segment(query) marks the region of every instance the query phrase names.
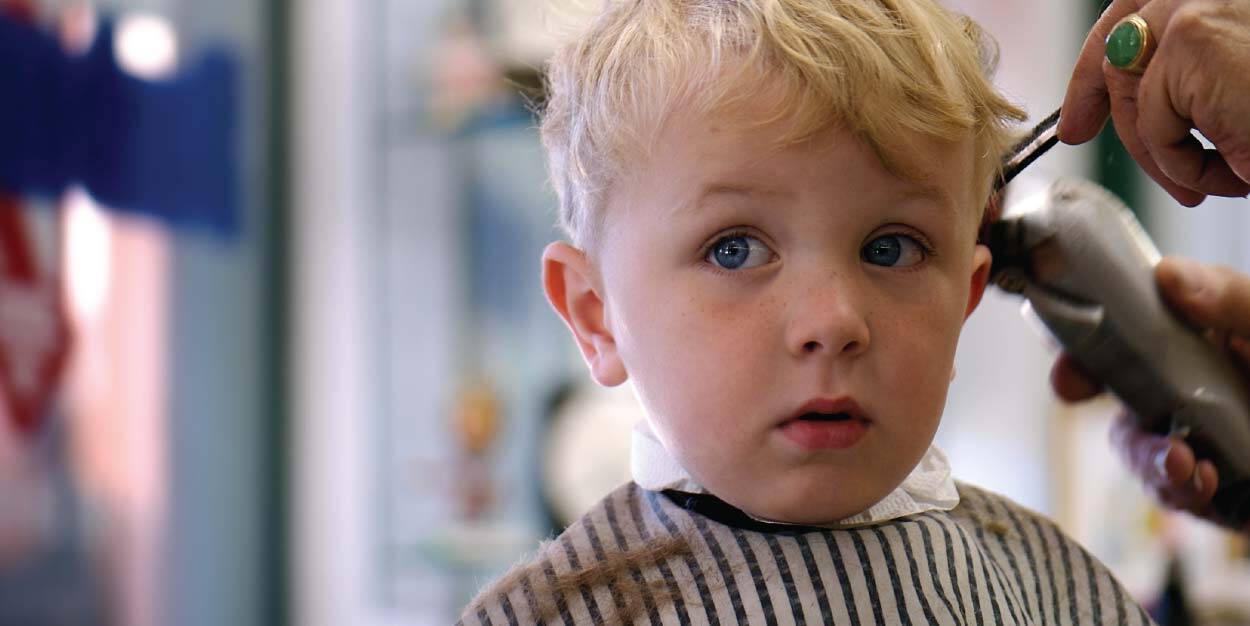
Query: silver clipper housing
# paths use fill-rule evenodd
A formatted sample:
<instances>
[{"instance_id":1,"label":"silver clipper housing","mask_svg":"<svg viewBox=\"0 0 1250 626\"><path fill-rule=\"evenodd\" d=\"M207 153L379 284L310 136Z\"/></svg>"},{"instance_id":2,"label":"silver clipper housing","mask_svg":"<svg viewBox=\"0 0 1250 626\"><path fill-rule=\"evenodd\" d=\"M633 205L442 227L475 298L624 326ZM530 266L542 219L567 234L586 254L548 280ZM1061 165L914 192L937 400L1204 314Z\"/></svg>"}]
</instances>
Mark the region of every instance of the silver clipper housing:
<instances>
[{"instance_id":1,"label":"silver clipper housing","mask_svg":"<svg viewBox=\"0 0 1250 626\"><path fill-rule=\"evenodd\" d=\"M1169 310L1157 290L1153 274L1160 257L1154 245L1128 207L1106 189L1085 180L1061 180L1054 183L1029 211L989 224L983 238L995 256L990 280L1002 289L1022 295L1037 316L1074 359L1118 396L1146 431L1183 436L1200 459L1212 460L1219 472L1219 486L1211 505L1217 517L1238 528L1250 523L1250 395L1241 373L1230 358Z\"/></svg>"}]
</instances>

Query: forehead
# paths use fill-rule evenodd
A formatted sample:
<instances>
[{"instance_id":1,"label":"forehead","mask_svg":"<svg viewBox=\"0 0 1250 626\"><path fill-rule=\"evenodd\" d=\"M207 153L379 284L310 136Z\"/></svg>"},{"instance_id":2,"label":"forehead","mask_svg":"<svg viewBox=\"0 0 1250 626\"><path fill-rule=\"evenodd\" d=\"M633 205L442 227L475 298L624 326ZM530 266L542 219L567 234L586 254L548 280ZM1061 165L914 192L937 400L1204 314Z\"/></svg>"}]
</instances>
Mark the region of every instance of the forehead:
<instances>
[{"instance_id":1,"label":"forehead","mask_svg":"<svg viewBox=\"0 0 1250 626\"><path fill-rule=\"evenodd\" d=\"M688 116L674 119L658 136L654 149L635 181L644 186L663 184L682 187L684 198L670 208L678 212L695 211L709 202L760 199L781 199L820 192L841 197L858 195L870 200L925 201L951 213L971 213L979 221L980 207L971 207L973 147L971 137L958 143L921 137L900 136L893 153L899 155L889 164L855 132L835 125L799 142L787 142L784 122L751 125L720 117Z\"/></svg>"}]
</instances>

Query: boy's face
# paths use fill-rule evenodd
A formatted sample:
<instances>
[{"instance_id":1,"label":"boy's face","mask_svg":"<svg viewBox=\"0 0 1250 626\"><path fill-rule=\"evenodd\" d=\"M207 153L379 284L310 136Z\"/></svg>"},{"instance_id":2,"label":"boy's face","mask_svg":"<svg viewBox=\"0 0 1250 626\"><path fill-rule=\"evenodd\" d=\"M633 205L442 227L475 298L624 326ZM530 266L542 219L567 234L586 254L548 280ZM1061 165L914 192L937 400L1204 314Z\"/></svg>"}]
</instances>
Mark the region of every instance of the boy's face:
<instances>
[{"instance_id":1,"label":"boy's face","mask_svg":"<svg viewBox=\"0 0 1250 626\"><path fill-rule=\"evenodd\" d=\"M980 298L988 272L989 252L974 241L981 211L972 198L972 144L915 140L914 164L922 176L903 179L889 173L870 148L845 130L831 130L799 146L776 149L777 128L743 128L688 116L668 124L649 160L612 190L601 246L593 260L561 243L548 248L545 270L549 297L572 328L597 380L608 385L631 378L657 436L688 472L715 495L757 517L795 523L831 522L866 510L900 484L929 447L943 410L961 326Z\"/></svg>"}]
</instances>

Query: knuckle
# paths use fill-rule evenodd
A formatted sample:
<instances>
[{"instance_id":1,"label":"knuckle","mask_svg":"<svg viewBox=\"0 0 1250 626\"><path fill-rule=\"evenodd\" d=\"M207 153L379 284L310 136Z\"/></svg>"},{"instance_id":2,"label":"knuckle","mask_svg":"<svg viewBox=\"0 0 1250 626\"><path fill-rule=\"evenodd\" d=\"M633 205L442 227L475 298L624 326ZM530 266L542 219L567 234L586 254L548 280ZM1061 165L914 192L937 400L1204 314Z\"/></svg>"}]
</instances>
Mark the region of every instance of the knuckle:
<instances>
[{"instance_id":1,"label":"knuckle","mask_svg":"<svg viewBox=\"0 0 1250 626\"><path fill-rule=\"evenodd\" d=\"M1230 69L1246 59L1244 47L1246 41L1245 27L1250 15L1250 4L1242 0L1192 0L1178 3L1163 31L1157 34L1163 39L1176 40L1186 47L1201 54L1188 60L1198 62L1210 60Z\"/></svg>"},{"instance_id":2,"label":"knuckle","mask_svg":"<svg viewBox=\"0 0 1250 626\"><path fill-rule=\"evenodd\" d=\"M1168 37L1183 40L1189 40L1206 32L1209 27L1210 12L1206 4L1191 2L1179 7L1168 22L1167 29Z\"/></svg>"},{"instance_id":3,"label":"knuckle","mask_svg":"<svg viewBox=\"0 0 1250 626\"><path fill-rule=\"evenodd\" d=\"M1216 129L1213 133L1215 137L1206 135L1229 163L1246 164L1250 165L1250 125L1244 125L1244 120L1250 119L1250 106L1242 105L1243 110L1226 116L1218 120ZM1243 122L1240 126L1237 121ZM1205 129L1200 129L1205 133Z\"/></svg>"}]
</instances>

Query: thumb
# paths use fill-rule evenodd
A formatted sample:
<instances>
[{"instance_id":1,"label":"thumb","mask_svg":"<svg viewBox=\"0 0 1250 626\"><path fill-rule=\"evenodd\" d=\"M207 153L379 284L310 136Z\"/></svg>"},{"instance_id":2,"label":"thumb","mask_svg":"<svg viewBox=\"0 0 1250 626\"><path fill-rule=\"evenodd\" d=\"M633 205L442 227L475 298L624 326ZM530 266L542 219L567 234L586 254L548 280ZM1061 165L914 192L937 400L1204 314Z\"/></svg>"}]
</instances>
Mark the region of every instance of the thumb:
<instances>
[{"instance_id":1,"label":"thumb","mask_svg":"<svg viewBox=\"0 0 1250 626\"><path fill-rule=\"evenodd\" d=\"M1239 143L1222 148L1221 153L1231 170L1243 181L1250 185L1250 137L1244 139Z\"/></svg>"},{"instance_id":2,"label":"thumb","mask_svg":"<svg viewBox=\"0 0 1250 626\"><path fill-rule=\"evenodd\" d=\"M1205 265L1189 259L1178 257L1169 257L1161 260L1156 269L1156 280L1160 290L1166 301L1192 324L1200 328L1250 339L1250 277L1228 267Z\"/></svg>"},{"instance_id":3,"label":"thumb","mask_svg":"<svg viewBox=\"0 0 1250 626\"><path fill-rule=\"evenodd\" d=\"M1250 185L1250 127L1245 126L1245 121L1250 115L1250 104L1242 102L1219 109L1218 103L1207 103L1196 111L1193 124L1213 145L1218 154L1217 159L1222 160L1241 183ZM1220 163L1212 163L1212 169L1217 169Z\"/></svg>"}]
</instances>

